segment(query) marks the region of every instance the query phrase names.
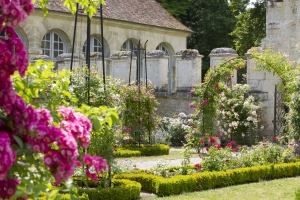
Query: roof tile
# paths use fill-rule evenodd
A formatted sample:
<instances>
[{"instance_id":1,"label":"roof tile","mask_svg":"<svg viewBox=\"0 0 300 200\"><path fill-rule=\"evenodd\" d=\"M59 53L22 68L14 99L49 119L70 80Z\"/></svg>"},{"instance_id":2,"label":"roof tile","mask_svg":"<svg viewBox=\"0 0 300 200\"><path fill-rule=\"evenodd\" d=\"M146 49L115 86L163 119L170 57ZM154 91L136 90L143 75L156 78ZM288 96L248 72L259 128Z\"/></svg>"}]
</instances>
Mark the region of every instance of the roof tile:
<instances>
[{"instance_id":1,"label":"roof tile","mask_svg":"<svg viewBox=\"0 0 300 200\"><path fill-rule=\"evenodd\" d=\"M175 29L191 32L193 31L185 26L164 9L161 5L154 0L106 0L106 5L103 6L103 17L105 18L118 20L131 22L136 23L156 26L161 27ZM59 0L48 0L49 3L46 7L50 10L64 12L71 12L63 5L63 1ZM40 8L39 3L35 3L35 8Z\"/></svg>"}]
</instances>

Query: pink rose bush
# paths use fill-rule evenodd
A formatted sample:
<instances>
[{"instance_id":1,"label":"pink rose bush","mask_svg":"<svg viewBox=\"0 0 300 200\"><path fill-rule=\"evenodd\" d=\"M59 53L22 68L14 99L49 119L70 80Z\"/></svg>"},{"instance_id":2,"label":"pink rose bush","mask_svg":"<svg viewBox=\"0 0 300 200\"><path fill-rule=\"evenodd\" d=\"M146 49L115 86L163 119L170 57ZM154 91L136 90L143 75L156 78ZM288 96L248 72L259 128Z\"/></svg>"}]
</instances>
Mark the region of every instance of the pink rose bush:
<instances>
[{"instance_id":1,"label":"pink rose bush","mask_svg":"<svg viewBox=\"0 0 300 200\"><path fill-rule=\"evenodd\" d=\"M9 198L14 195L22 178L10 169L15 165L20 165L18 159L22 157L22 162L26 162L26 156L24 161L23 144L29 144L32 151L43 155L43 162L55 179L55 184L59 184L74 174L75 166L80 166L78 147L87 148L90 142L90 133L92 129L92 124L86 116L80 113L76 113L73 109L62 106L58 108L58 112L62 120L56 125L54 125L50 111L45 108L39 109L27 104L14 90L10 76L17 71L23 77L27 69L29 63L26 50L20 39L17 36L13 28L21 22L25 21L26 17L33 11L33 5L31 0L2 0L0 3L0 32L2 36L0 36L0 111L5 114L0 118L0 198L5 199ZM90 160L89 166L93 166L98 173L108 169L106 161L100 157L86 155ZM15 150L16 146L20 150L17 155Z\"/></svg>"}]
</instances>

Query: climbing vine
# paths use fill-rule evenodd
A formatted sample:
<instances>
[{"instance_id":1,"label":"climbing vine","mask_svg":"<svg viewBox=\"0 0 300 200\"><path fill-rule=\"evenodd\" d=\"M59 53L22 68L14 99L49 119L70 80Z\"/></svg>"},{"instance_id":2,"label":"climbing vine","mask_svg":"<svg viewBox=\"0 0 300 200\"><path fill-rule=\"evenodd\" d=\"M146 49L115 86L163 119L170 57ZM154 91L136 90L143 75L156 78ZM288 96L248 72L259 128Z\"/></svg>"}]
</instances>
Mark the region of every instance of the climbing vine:
<instances>
[{"instance_id":1,"label":"climbing vine","mask_svg":"<svg viewBox=\"0 0 300 200\"><path fill-rule=\"evenodd\" d=\"M192 138L196 141L198 141L200 137L207 135L211 136L215 135L215 131L214 126L215 126L214 121L216 117L216 112L218 104L217 97L223 92L225 83L228 87L231 83L234 71L245 67L245 61L241 58L235 58L224 62L219 66L211 68L207 73L202 84L195 85L192 90L192 94L199 96L198 100L192 103L190 106L195 111L192 117L194 118L194 125L195 129L192 130Z\"/></svg>"},{"instance_id":2,"label":"climbing vine","mask_svg":"<svg viewBox=\"0 0 300 200\"><path fill-rule=\"evenodd\" d=\"M256 64L256 70L260 71L262 70L266 70L274 75L276 75L280 78L281 82L279 84L279 88L283 91L285 104L290 108L290 112L285 116L287 122L285 128L285 136L290 139L294 139L294 140L298 141L300 137L300 122L299 124L300 118L300 93L299 95L300 87L300 71L299 67L296 67L296 63L289 60L288 56L284 54L276 53L269 49L262 52L256 51L251 52L252 58Z\"/></svg>"}]
</instances>

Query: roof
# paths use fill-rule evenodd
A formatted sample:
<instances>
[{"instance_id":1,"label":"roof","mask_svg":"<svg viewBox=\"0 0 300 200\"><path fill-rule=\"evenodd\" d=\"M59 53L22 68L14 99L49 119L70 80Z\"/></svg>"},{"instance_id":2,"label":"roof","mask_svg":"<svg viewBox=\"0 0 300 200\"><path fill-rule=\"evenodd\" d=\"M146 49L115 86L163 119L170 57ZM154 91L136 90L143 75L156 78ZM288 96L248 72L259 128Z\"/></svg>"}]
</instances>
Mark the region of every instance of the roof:
<instances>
[{"instance_id":1,"label":"roof","mask_svg":"<svg viewBox=\"0 0 300 200\"><path fill-rule=\"evenodd\" d=\"M103 5L103 18L111 19L130 22L141 24L150 25L160 27L192 32L193 31L185 26L164 9L161 5L154 0L105 0L106 4L107 5ZM63 4L63 0L48 0L48 5L46 6L49 10L63 12L70 12ZM37 0L34 8L40 8Z\"/></svg>"}]
</instances>

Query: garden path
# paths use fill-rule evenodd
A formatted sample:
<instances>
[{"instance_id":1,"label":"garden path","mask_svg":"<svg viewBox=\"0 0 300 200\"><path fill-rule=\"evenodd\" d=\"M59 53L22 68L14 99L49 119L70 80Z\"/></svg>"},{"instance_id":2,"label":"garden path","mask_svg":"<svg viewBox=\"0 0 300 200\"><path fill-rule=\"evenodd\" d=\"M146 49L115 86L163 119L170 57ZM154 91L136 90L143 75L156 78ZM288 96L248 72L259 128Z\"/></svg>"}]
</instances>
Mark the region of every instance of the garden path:
<instances>
[{"instance_id":1,"label":"garden path","mask_svg":"<svg viewBox=\"0 0 300 200\"><path fill-rule=\"evenodd\" d=\"M181 159L162 159L147 161L132 160L128 159L128 160L117 161L118 163L118 165L125 166L129 166L140 169L148 169L156 167L158 164L163 162L168 166L181 166L181 161L182 163L183 158L179 158ZM199 157L195 157L197 158L190 158L191 164L196 164L201 162L203 160ZM179 154L182 150L181 148L176 147L172 147L171 146L170 151L178 151Z\"/></svg>"}]
</instances>

